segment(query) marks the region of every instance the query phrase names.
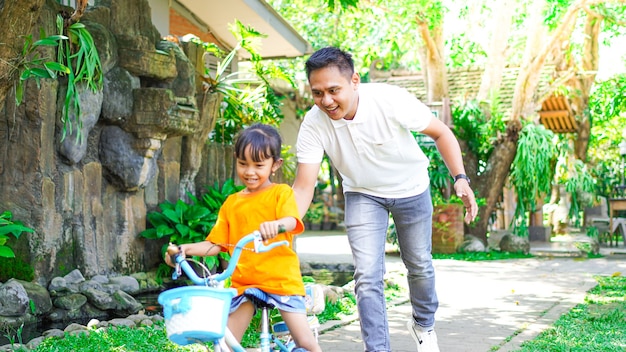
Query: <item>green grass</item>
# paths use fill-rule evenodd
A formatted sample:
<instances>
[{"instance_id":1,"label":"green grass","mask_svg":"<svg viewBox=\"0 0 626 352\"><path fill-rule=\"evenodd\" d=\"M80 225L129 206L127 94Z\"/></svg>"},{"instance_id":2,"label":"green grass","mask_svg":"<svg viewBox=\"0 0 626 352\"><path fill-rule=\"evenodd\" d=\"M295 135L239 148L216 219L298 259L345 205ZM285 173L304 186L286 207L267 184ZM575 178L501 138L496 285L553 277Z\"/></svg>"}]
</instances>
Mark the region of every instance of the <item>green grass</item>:
<instances>
[{"instance_id":1,"label":"green grass","mask_svg":"<svg viewBox=\"0 0 626 352\"><path fill-rule=\"evenodd\" d=\"M157 351L161 352L184 351L208 351L203 345L198 344L194 344L186 346L180 346L168 341L163 322L159 322L149 327L131 328L124 327L103 329L99 331L94 330L90 330L88 334L73 335L66 335L64 339L54 338L45 339L34 351L39 352L63 352L70 351L93 352L107 352L111 351L126 352L152 352Z\"/></svg>"},{"instance_id":2,"label":"green grass","mask_svg":"<svg viewBox=\"0 0 626 352\"><path fill-rule=\"evenodd\" d=\"M468 261L477 261L500 260L513 259L530 258L535 257L531 254L516 253L510 252L491 251L489 252L473 252L463 253L441 254L432 254L433 259L448 259Z\"/></svg>"},{"instance_id":3,"label":"green grass","mask_svg":"<svg viewBox=\"0 0 626 352\"><path fill-rule=\"evenodd\" d=\"M348 294L333 303L327 302L325 308L323 312L317 315L320 324L324 323L331 320L340 320L343 316L347 316L352 314L356 312L356 301L355 296L351 294Z\"/></svg>"},{"instance_id":4,"label":"green grass","mask_svg":"<svg viewBox=\"0 0 626 352\"><path fill-rule=\"evenodd\" d=\"M103 329L99 331L91 330L87 333L79 335L66 335L63 339L49 338L45 340L33 352L63 352L67 351L102 352L114 351L123 352L152 352L157 351L162 352L185 351L209 351L204 345L196 344L185 346L179 346L168 340L164 326L164 322L157 322L153 326L137 328L128 328L124 327ZM317 316L321 323L339 319L343 316L352 314L357 310L354 295L347 295L333 303L327 302L325 310ZM242 340L242 347L258 347L260 342L258 331L260 324L260 310L255 316ZM278 314L275 309L274 319Z\"/></svg>"},{"instance_id":5,"label":"green grass","mask_svg":"<svg viewBox=\"0 0 626 352\"><path fill-rule=\"evenodd\" d=\"M562 316L549 328L532 340L524 342L521 346L520 352L541 351L562 352L596 352L626 351L626 277L620 276L612 277L595 277L599 285L588 291L584 303L578 305Z\"/></svg>"}]
</instances>

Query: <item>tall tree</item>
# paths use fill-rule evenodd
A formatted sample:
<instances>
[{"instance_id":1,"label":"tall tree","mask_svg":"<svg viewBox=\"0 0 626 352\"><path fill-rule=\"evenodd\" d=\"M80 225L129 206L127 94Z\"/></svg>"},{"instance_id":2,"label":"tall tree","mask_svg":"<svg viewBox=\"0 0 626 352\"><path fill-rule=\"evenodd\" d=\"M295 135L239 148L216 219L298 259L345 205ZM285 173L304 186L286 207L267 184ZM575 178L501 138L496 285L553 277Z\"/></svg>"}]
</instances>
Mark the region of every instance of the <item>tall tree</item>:
<instances>
[{"instance_id":1,"label":"tall tree","mask_svg":"<svg viewBox=\"0 0 626 352\"><path fill-rule=\"evenodd\" d=\"M492 12L486 2L456 2L432 0L407 1L373 0L360 0L355 8L343 8L336 13L321 12L315 20L308 20L302 16L312 11L303 9L315 1L274 0L277 10L299 29L316 48L329 44L339 45L353 52L364 68L377 58L385 58L383 66L394 67L386 61L390 59L409 67L422 69L430 100L440 100L448 96L444 67L459 66L476 63L486 66L478 99L488 98L489 92L498 91L505 65L516 65L520 67L510 112L507 117L506 129L496 140L493 151L483 167L479 167L477 157L464 147L469 171L476 172L474 186L479 196L487 200L480 210L480 218L472 232L485 240L490 215L494 210L505 186L517 149L520 131L524 123L537 123L537 113L542 97L536 94L542 70L549 60L552 64L556 59L559 68L568 67L570 74L553 84L552 89L559 89L566 84L573 86L571 98L575 101L577 119L580 121L576 155L583 161L590 126L585 115L589 91L594 80L593 72L597 70L597 47L603 21L617 11L604 5L621 6L626 0L544 0L540 1L510 0L498 2L497 12ZM456 37L446 37L446 13L454 5L466 14L455 18L455 26L465 26L462 31L470 31L469 35L456 33ZM585 21L585 46L575 47L575 35L580 32L577 26L579 20ZM490 40L475 40L471 37L482 30ZM493 23L491 28L482 28L481 23ZM296 13L301 17L291 18Z\"/></svg>"}]
</instances>

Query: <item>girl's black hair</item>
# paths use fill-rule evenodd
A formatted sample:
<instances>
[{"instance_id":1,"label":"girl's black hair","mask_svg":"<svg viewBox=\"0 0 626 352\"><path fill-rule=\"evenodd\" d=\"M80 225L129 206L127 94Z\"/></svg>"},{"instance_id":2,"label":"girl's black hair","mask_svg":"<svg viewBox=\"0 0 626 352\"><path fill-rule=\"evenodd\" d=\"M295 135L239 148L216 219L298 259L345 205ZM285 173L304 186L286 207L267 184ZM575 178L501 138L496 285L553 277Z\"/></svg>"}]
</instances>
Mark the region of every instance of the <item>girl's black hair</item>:
<instances>
[{"instance_id":1,"label":"girl's black hair","mask_svg":"<svg viewBox=\"0 0 626 352\"><path fill-rule=\"evenodd\" d=\"M235 145L235 157L238 159L245 159L245 151L248 146L250 147L250 154L254 162L260 162L269 158L273 158L274 161L278 160L281 156L281 149L282 143L281 138L277 130L273 126L257 123L246 128L238 135Z\"/></svg>"},{"instance_id":2,"label":"girl's black hair","mask_svg":"<svg viewBox=\"0 0 626 352\"><path fill-rule=\"evenodd\" d=\"M334 66L338 68L340 72L350 79L354 73L354 63L351 54L347 53L336 47L325 47L313 53L305 63L307 78L309 78L311 73L316 70L332 66Z\"/></svg>"}]
</instances>

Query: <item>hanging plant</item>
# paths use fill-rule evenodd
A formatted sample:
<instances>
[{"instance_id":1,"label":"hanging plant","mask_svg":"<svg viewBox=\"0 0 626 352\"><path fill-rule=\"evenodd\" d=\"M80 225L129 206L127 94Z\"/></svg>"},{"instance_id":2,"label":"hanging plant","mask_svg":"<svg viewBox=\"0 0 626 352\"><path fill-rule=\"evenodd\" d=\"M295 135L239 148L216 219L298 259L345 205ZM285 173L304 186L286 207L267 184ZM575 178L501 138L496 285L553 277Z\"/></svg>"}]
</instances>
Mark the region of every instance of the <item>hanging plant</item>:
<instances>
[{"instance_id":1,"label":"hanging plant","mask_svg":"<svg viewBox=\"0 0 626 352\"><path fill-rule=\"evenodd\" d=\"M554 174L554 163L558 155L558 151L552 140L554 134L541 125L529 123L522 129L518 144L518 149L514 160L512 164L509 179L515 190L517 197L517 205L512 226L515 233L519 236L527 235L527 224L528 212L536 211L536 200L540 197L545 197L550 191Z\"/></svg>"},{"instance_id":2,"label":"hanging plant","mask_svg":"<svg viewBox=\"0 0 626 352\"><path fill-rule=\"evenodd\" d=\"M57 34L48 37L42 29L40 36L41 40L33 41L32 35L25 36L25 40L22 52L23 61L19 64L20 72L20 77L15 86L15 104L20 105L23 99L24 87L24 82L31 78L35 79L39 88L41 78L55 79L59 76L67 76L67 89L64 101L61 119L63 127L61 140L71 133L73 128L69 116L70 111L73 107L76 118L77 130L77 143L81 142L81 134L82 122L80 118L80 99L77 86L82 83L95 92L101 90L103 85L103 76L99 56L93 38L84 25L78 22L87 5L87 1L79 0L75 11L66 22L60 13L56 19ZM40 57L38 49L47 46L53 46L57 48L57 54L56 61Z\"/></svg>"},{"instance_id":3,"label":"hanging plant","mask_svg":"<svg viewBox=\"0 0 626 352\"><path fill-rule=\"evenodd\" d=\"M95 92L102 89L103 79L101 64L95 44L91 35L83 24L79 22L71 23L74 18L74 16L68 21L69 25L66 26L66 23L61 15L57 15L57 29L59 33L65 33L66 40L60 40L57 52L57 62L69 68L69 73L67 73L67 89L64 101L61 121L63 125L62 136L62 141L68 134L72 134L72 124L69 117L69 112L73 108L76 117L77 131L77 142L80 143L82 137L80 133L82 126L82 121L80 118L80 97L77 88L78 84L86 84L88 88Z\"/></svg>"}]
</instances>

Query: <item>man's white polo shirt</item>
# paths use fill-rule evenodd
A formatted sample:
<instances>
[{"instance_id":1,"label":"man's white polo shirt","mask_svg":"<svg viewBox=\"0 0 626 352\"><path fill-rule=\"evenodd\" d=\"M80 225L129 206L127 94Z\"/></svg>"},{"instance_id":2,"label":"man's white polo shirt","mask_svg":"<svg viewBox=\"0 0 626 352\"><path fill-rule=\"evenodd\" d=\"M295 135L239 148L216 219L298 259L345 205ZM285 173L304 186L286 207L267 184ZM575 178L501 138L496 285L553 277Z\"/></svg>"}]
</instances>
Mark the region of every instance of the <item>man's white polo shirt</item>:
<instances>
[{"instance_id":1,"label":"man's white polo shirt","mask_svg":"<svg viewBox=\"0 0 626 352\"><path fill-rule=\"evenodd\" d=\"M359 100L356 114L353 120L332 120L316 106L307 113L298 133L297 148L298 163L320 163L325 152L342 177L344 192L353 191L388 198L399 198L417 195L427 190L429 184L428 171L429 161L418 145L411 131L419 132L426 128L434 116L428 107L403 88L379 83L368 83L358 86Z\"/></svg>"}]
</instances>

